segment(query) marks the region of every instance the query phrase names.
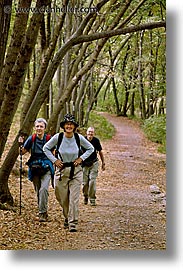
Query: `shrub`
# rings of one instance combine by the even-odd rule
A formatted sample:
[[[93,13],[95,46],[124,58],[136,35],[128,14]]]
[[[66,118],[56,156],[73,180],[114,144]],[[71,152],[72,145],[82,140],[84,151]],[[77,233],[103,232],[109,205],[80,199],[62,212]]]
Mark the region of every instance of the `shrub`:
[[[165,115],[161,115],[159,116],[152,116],[144,121],[144,123],[142,127],[146,135],[151,141],[161,144],[160,148],[158,149],[162,152],[166,152],[166,117]]]
[[[88,126],[93,126],[95,129],[95,133],[98,138],[102,140],[111,139],[115,133],[115,129],[113,125],[109,122],[108,123],[107,119],[100,115],[99,113],[92,111],[91,113],[90,111],[89,123],[88,121]]]

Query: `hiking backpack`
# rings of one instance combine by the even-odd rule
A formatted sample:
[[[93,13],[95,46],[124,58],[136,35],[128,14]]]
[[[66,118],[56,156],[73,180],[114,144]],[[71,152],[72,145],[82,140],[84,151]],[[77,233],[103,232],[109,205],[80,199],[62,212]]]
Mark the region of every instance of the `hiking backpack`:
[[[32,143],[35,141],[37,134],[33,134],[32,137]],[[46,134],[46,143],[51,137],[51,135],[50,134]]]

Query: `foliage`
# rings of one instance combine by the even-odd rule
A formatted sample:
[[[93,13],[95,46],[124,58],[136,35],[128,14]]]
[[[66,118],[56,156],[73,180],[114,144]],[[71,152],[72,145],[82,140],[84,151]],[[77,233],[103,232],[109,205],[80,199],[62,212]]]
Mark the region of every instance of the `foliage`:
[[[91,112],[90,113],[89,121],[88,123],[88,127],[91,126],[95,128],[95,133],[98,138],[102,140],[111,139],[113,136],[115,132],[115,130],[114,126],[110,123],[102,116],[98,113],[93,111]]]
[[[154,142],[161,144],[161,145],[159,148],[160,151],[165,153],[166,151],[166,115],[162,115],[158,116],[152,116],[144,121],[144,123],[142,127],[147,137]]]
[[[105,95],[104,96],[105,91],[103,90],[102,90],[99,95],[98,98],[97,102],[97,106],[92,109],[96,109],[98,111],[102,111],[111,113],[115,113],[116,108],[114,100],[114,97],[112,91],[107,91],[109,92]]]

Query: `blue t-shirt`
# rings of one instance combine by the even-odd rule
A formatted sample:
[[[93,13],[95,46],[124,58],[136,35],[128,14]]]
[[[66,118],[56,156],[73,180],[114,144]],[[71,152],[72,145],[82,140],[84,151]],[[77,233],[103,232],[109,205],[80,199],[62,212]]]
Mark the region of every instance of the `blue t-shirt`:
[[[46,140],[46,134],[44,134],[43,139],[39,139],[39,138],[37,135],[34,141],[33,143],[32,140],[32,136],[29,136],[25,142],[24,144],[24,148],[31,153],[32,160],[33,159],[48,159],[46,155],[44,154],[43,149],[44,144],[45,146]]]
[[[52,180],[53,180],[54,172],[54,168],[52,163],[43,152],[43,147],[47,141],[46,140],[46,134],[44,134],[43,139],[39,139],[37,135],[36,136],[34,141],[32,141],[32,136],[29,136],[27,140],[26,140],[24,144],[24,148],[31,153],[31,156],[28,162],[29,169],[28,170],[28,176],[29,180],[33,181],[33,176],[31,168],[31,163],[35,161],[36,160],[40,161],[42,164],[47,165],[48,165],[51,173]]]

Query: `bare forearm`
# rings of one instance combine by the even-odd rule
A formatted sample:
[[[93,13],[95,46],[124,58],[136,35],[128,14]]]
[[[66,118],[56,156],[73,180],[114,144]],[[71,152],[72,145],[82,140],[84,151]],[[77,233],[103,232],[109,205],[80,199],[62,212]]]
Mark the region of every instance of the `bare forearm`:
[[[100,158],[103,164],[105,163],[104,158],[103,152],[101,151],[99,151]]]

